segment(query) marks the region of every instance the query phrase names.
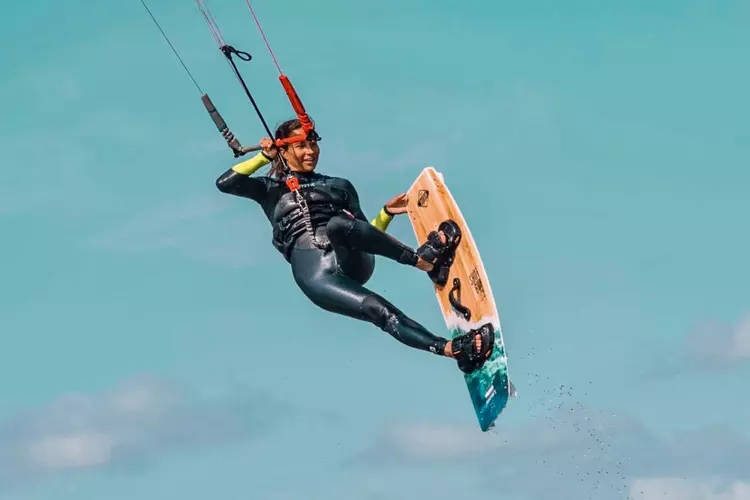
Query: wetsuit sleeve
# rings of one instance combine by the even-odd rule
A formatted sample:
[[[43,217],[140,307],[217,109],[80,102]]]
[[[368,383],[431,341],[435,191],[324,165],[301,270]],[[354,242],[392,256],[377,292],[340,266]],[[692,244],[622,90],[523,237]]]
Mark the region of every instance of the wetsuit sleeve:
[[[272,161],[261,152],[255,156],[232,167],[232,170],[240,174],[247,175],[251,175],[258,170]]]
[[[268,192],[268,186],[264,179],[249,177],[255,172],[265,165],[271,162],[264,154],[260,153],[254,157],[237,164],[222,174],[216,181],[216,185],[219,190],[224,193],[248,198],[260,203],[266,196]]]
[[[382,231],[386,231],[389,225],[393,218],[393,215],[389,214],[383,206],[380,211],[377,217],[372,220],[371,224]]]

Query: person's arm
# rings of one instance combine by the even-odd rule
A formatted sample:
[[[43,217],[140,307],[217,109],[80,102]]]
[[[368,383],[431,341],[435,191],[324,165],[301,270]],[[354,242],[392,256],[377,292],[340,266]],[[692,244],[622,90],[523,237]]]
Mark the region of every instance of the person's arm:
[[[406,213],[407,211],[408,197],[406,192],[392,197],[381,209],[376,218],[371,221],[372,225],[385,232],[395,215]]]
[[[255,156],[232,167],[232,169],[239,174],[249,176],[251,175],[264,166],[269,164],[272,160],[263,152],[259,152]]]
[[[352,198],[350,205],[350,210],[356,218],[364,221],[368,220],[361,207],[357,190],[350,181],[344,179],[345,188],[350,194]],[[384,233],[395,215],[389,212],[385,205],[384,205],[376,217],[370,221],[370,224],[382,231],[383,231]]]
[[[393,214],[389,213],[386,207],[384,205],[378,214],[370,223],[377,228],[384,232],[386,231],[389,225],[393,218]]]
[[[259,203],[265,196],[267,192],[267,185],[264,179],[249,177],[254,173],[261,168],[272,161],[261,152],[255,156],[234,166],[222,174],[216,181],[216,186],[221,192],[251,199]]]

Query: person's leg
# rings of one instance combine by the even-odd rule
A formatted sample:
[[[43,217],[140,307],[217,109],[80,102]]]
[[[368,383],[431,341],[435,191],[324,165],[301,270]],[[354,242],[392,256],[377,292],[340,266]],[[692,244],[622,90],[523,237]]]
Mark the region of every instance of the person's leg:
[[[416,266],[419,259],[415,250],[367,222],[348,215],[337,215],[330,219],[326,227],[326,233],[337,254],[344,254],[351,250],[356,250],[370,254],[382,256],[406,265]]]
[[[296,249],[291,256],[293,275],[298,285],[311,301],[325,310],[372,323],[407,346],[456,359],[461,370],[468,374],[480,367],[491,354],[494,347],[494,330],[487,325],[450,340],[436,336],[401,311],[383,297],[368,289],[343,272],[340,265],[341,261],[354,265],[361,260],[364,250],[339,234],[351,235],[356,226],[333,217],[334,224],[329,223],[329,232],[337,242],[333,244],[334,251]],[[440,244],[448,241],[457,244],[460,239],[460,231],[457,239],[451,227],[441,224],[440,228],[443,238],[436,232],[429,236],[434,240],[422,246],[433,253],[433,257],[441,251]],[[375,227],[373,229],[390,240],[378,248],[387,248],[389,243],[394,256],[396,246],[407,247]],[[444,281],[453,257],[448,253],[448,262],[442,259],[437,270]],[[352,274],[362,275],[363,283],[372,272],[371,259],[367,259],[367,269]],[[365,238],[370,243],[378,240]],[[355,232],[355,238],[362,235]]]
[[[409,347],[452,357],[449,341],[433,334],[421,325],[407,316],[387,300],[348,277],[336,271],[335,265],[324,251],[311,249],[307,250],[295,249],[291,256],[292,271],[296,282],[305,295],[318,306],[328,311],[371,323],[375,325]]]
[[[448,220],[441,223],[437,230],[429,234],[426,242],[416,250],[408,246],[367,222],[347,214],[334,216],[327,224],[326,233],[338,256],[344,257],[349,251],[353,250],[386,257],[400,263],[416,267],[426,272],[435,283],[442,286],[446,283],[455,250],[461,238],[461,230],[455,222]]]
[[[296,248],[291,255],[292,270],[295,280],[302,291],[315,304],[328,311],[372,323],[402,343],[410,347],[455,359],[460,370],[469,374],[484,364],[494,350],[494,331],[490,325],[486,325],[449,340],[434,335],[421,325],[407,316],[387,300],[356,282],[351,278],[339,272],[332,253],[317,249],[301,250]]]

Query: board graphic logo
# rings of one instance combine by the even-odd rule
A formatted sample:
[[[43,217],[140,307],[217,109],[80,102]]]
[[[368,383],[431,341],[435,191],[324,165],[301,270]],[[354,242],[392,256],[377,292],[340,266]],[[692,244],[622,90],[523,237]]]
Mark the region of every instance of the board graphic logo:
[[[491,385],[490,386],[487,390],[484,395],[485,399],[485,402],[489,402],[489,400],[493,398],[496,394],[495,386]]]
[[[429,195],[429,191],[427,190],[419,190],[418,198],[418,202],[417,203],[419,207],[427,207]]]
[[[469,276],[469,280],[479,300],[484,300],[486,296],[485,290],[477,268],[474,268],[471,272]]]

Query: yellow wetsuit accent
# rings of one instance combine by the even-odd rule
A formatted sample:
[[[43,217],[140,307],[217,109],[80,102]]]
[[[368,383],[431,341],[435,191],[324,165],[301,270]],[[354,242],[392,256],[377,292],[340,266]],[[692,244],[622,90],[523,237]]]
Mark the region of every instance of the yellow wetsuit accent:
[[[393,216],[388,214],[385,209],[385,207],[382,207],[377,217],[372,220],[371,224],[382,231],[385,231],[392,220]]]
[[[232,170],[240,174],[247,175],[251,175],[258,170],[264,166],[270,163],[270,160],[263,155],[262,153],[258,153],[257,155],[232,167]]]

